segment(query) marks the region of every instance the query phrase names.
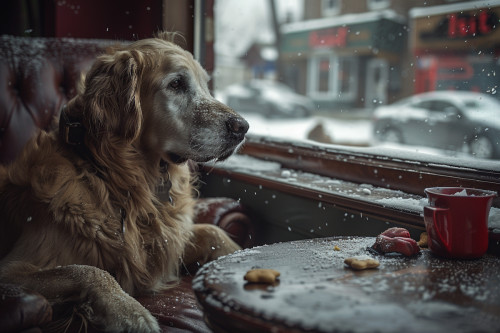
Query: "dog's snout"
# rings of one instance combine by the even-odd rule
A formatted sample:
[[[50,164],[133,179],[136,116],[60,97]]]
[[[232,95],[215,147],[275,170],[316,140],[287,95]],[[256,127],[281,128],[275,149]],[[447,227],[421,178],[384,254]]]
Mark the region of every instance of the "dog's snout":
[[[240,117],[232,117],[227,120],[226,124],[229,131],[233,134],[242,135],[246,134],[249,128],[249,126],[248,122],[244,119]]]

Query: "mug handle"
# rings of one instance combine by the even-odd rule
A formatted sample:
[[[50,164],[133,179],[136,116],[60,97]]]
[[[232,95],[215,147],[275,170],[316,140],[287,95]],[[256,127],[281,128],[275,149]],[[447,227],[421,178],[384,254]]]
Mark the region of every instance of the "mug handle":
[[[450,222],[449,213],[449,209],[430,206],[424,206],[424,217],[427,221],[431,218],[432,222],[425,222],[428,223],[432,223],[436,235],[438,236],[440,243],[444,245],[449,253],[451,253],[451,246],[445,239],[442,235],[439,226],[436,221],[446,219]],[[432,214],[432,216],[428,215]]]

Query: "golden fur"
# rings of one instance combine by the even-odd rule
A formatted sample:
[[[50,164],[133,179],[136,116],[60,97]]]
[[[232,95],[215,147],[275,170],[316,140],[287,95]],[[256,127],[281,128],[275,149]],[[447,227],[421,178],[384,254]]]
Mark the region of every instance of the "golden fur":
[[[159,330],[156,320],[137,302],[125,293],[132,295],[163,290],[176,281],[180,265],[207,261],[239,249],[221,230],[210,225],[193,225],[193,181],[186,160],[203,161],[227,158],[242,142],[249,125],[230,109],[211,97],[207,87],[208,76],[190,54],[168,41],[168,35],[161,34],[156,38],[143,40],[124,46],[120,46],[99,57],[86,76],[83,91],[68,103],[64,112],[80,121],[85,130],[84,144],[74,147],[63,141],[58,131],[38,134],[25,148],[20,157],[9,166],[0,169],[0,280],[17,283],[40,292],[54,304],[72,302],[76,313],[94,325],[107,330],[143,332]],[[160,202],[154,190],[159,180],[168,176],[173,186],[169,192],[174,204]],[[167,161],[168,175],[160,172],[160,160]]]

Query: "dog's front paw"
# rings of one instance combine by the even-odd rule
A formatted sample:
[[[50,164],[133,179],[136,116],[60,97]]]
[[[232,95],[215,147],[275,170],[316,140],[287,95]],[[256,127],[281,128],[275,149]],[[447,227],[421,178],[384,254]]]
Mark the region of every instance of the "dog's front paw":
[[[213,225],[207,224],[197,224],[193,226],[193,236],[191,240],[191,244],[186,247],[183,259],[185,264],[190,271],[192,267],[197,267],[222,256],[230,254],[242,248],[237,244],[221,229]]]
[[[79,312],[92,323],[95,327],[103,330],[107,332],[136,332],[140,333],[157,332],[161,331],[157,321],[146,308],[143,307],[137,300],[120,290],[119,292],[107,293],[100,293],[85,303],[80,305]]]
[[[218,236],[219,242],[213,246],[208,249],[209,255],[209,261],[219,258],[219,257],[233,253],[241,249],[241,247],[237,244],[230,238],[221,230],[222,235]]]
[[[112,325],[116,328],[111,331],[124,332],[136,332],[140,333],[155,332],[162,332],[155,317],[137,301],[129,296],[129,299],[125,301],[126,304],[119,305],[118,316],[112,318]]]

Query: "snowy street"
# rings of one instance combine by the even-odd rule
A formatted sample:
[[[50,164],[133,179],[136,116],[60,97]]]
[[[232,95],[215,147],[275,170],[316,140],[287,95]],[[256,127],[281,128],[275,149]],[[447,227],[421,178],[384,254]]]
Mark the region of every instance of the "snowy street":
[[[257,114],[248,114],[242,114],[250,125],[250,134],[294,140],[304,140],[308,139],[308,135],[315,126],[322,124],[325,132],[333,141],[330,143],[360,146],[367,146],[371,145],[372,137],[372,125],[370,119],[362,118],[356,119],[332,118],[320,116],[316,116],[308,118],[292,119],[271,119],[265,118]]]
[[[381,147],[400,152],[403,154],[410,153],[422,153],[428,155],[440,156],[445,158],[450,163],[449,158],[457,158],[457,162],[466,165],[480,160],[464,152],[438,149],[422,146],[414,146],[392,143],[379,143],[374,141],[373,136],[373,129],[372,122],[369,111],[356,111],[351,114],[343,114],[336,117],[318,116],[314,116],[306,118],[290,118],[270,119],[254,113],[240,113],[250,124],[249,134],[267,137],[272,137],[295,141],[311,140],[316,142],[358,147]],[[317,133],[315,137],[311,137],[311,131],[320,123],[323,128],[323,139],[326,135],[326,141],[318,140]],[[492,162],[495,160],[484,160],[483,161]]]

